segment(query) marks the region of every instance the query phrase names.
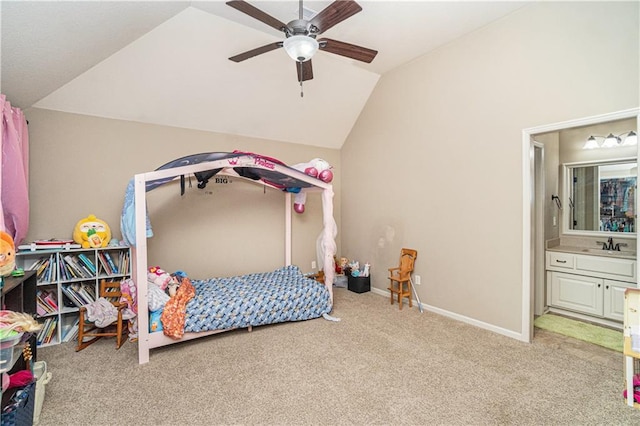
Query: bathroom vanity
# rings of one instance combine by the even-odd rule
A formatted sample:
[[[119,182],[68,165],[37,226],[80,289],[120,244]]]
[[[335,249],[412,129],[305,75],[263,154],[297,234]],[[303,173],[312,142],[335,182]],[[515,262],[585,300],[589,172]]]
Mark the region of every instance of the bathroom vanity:
[[[555,246],[546,249],[547,297],[547,304],[550,310],[620,328],[624,319],[624,293],[626,288],[636,288],[636,259],[635,252],[610,251],[591,248],[564,246]]]
[[[637,288],[636,225],[636,204],[637,162],[635,157],[617,158],[613,157],[600,160],[580,161],[561,164],[562,183],[560,197],[551,197],[562,216],[561,226],[556,237],[545,241],[545,268],[546,282],[544,296],[540,295],[549,311],[588,321],[622,329],[624,317],[624,293],[627,288]]]

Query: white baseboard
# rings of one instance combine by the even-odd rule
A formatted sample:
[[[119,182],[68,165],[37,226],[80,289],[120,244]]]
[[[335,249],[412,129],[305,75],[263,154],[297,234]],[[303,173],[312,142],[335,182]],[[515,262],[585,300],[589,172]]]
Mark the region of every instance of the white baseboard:
[[[503,335],[520,341],[527,342],[521,332],[517,332],[500,327],[481,321],[462,315],[439,308],[423,303],[421,303],[422,309],[465,323]],[[372,287],[371,292],[381,296],[390,297],[390,293],[391,292]],[[418,304],[418,302],[413,298],[412,303]]]

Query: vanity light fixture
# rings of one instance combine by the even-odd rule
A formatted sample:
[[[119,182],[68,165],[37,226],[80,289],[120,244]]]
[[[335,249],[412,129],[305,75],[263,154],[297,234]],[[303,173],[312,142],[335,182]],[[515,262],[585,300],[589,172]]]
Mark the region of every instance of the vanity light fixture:
[[[593,135],[588,138],[582,149],[610,148],[621,146],[632,146],[637,145],[637,134],[633,131],[631,131],[627,133],[622,133],[616,136],[611,133],[607,136],[601,136]],[[597,138],[604,139],[601,145],[598,143]],[[623,141],[621,137],[626,134],[626,135]]]

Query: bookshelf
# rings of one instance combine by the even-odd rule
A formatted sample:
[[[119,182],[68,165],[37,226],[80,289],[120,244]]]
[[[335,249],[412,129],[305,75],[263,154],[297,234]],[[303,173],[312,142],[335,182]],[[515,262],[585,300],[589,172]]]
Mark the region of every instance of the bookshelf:
[[[76,249],[64,248],[19,251],[16,255],[16,265],[27,271],[36,271],[36,311],[38,321],[43,324],[43,328],[36,338],[38,347],[43,347],[76,340],[79,316],[78,311],[80,306],[96,300],[100,280],[120,281],[131,276],[131,252],[129,247],[107,247],[103,248]]]

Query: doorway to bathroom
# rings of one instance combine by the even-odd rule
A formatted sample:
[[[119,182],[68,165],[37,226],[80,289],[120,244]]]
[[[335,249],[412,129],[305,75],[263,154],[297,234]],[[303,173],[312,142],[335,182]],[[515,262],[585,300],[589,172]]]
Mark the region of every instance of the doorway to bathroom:
[[[523,256],[522,303],[522,340],[531,342],[534,334],[534,318],[547,310],[545,255],[545,242],[567,236],[576,237],[580,232],[568,231],[568,213],[573,207],[571,198],[566,193],[565,182],[562,178],[563,164],[574,161],[601,161],[598,157],[607,156],[614,159],[617,154],[623,156],[622,151],[611,150],[583,150],[588,135],[578,144],[582,134],[593,132],[603,132],[614,124],[622,123],[626,126],[630,126],[637,133],[640,120],[640,108],[634,108],[629,110],[531,128],[523,130]],[[631,149],[625,149],[626,157],[631,152],[637,168],[638,149],[637,145]],[[600,234],[599,230],[583,232],[592,238]],[[636,261],[634,283],[637,287],[638,266]],[[632,242],[636,252],[638,245],[637,238],[632,238]],[[571,144],[566,140],[574,140]]]

